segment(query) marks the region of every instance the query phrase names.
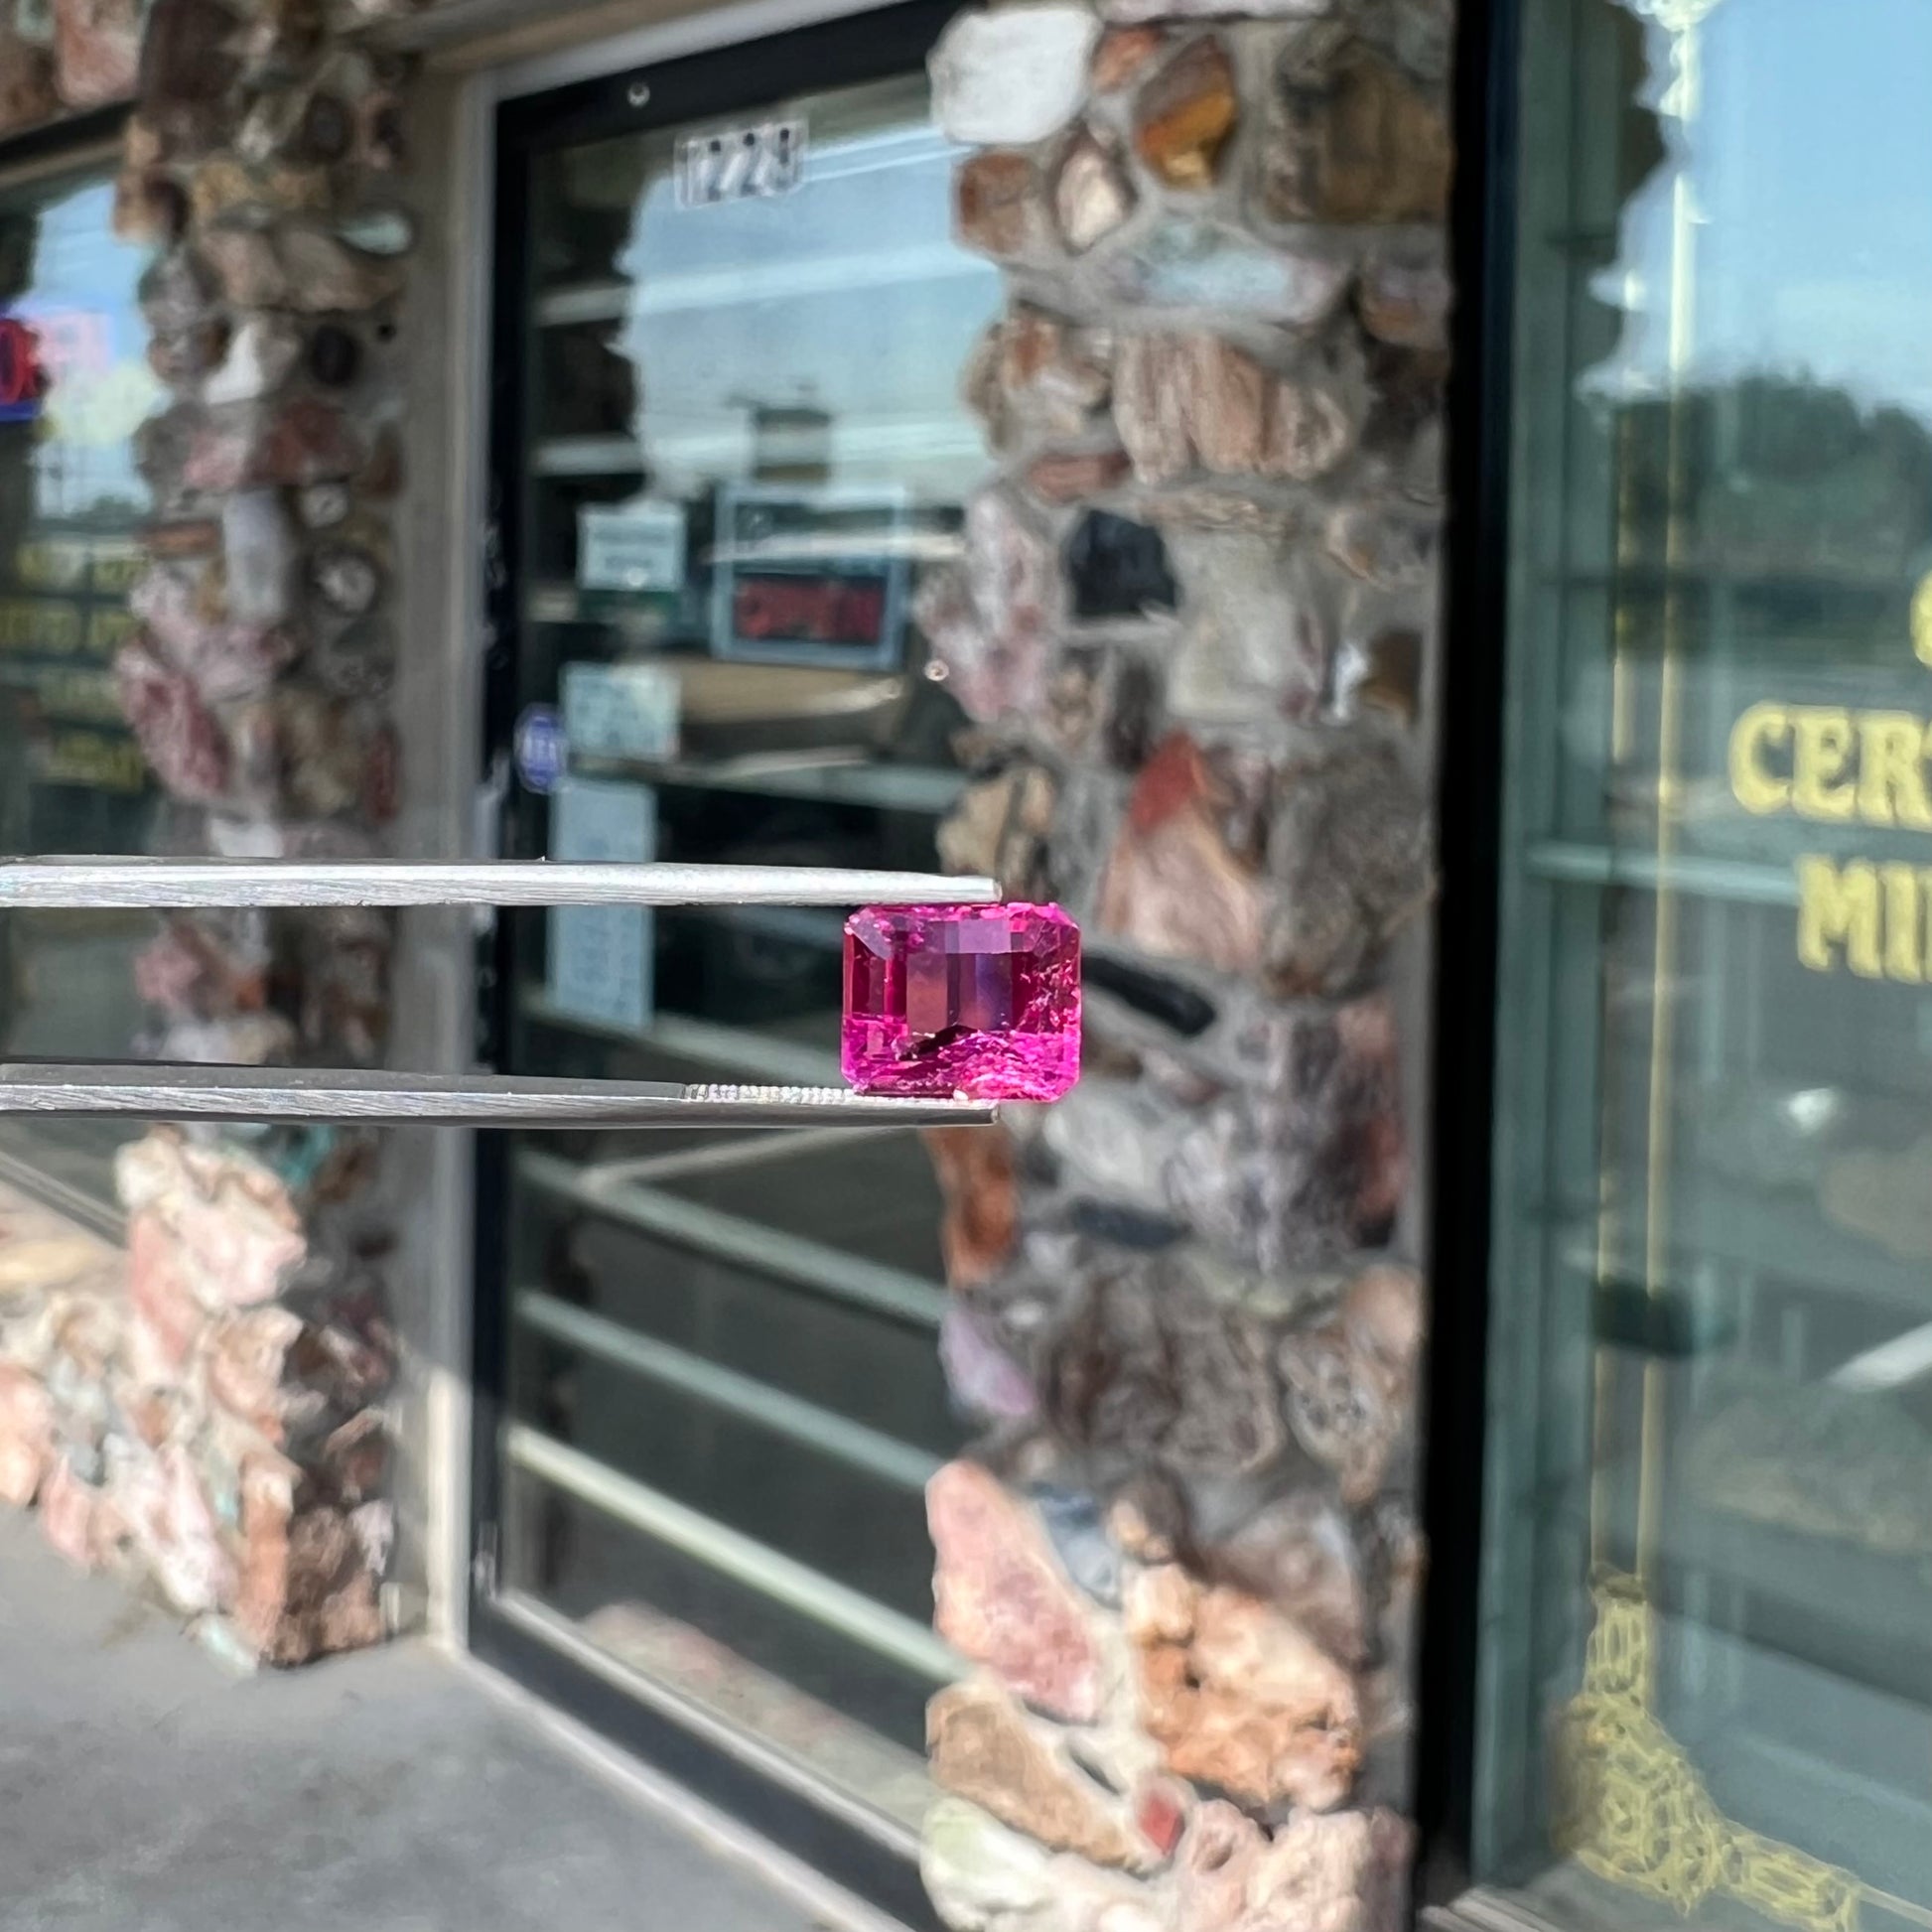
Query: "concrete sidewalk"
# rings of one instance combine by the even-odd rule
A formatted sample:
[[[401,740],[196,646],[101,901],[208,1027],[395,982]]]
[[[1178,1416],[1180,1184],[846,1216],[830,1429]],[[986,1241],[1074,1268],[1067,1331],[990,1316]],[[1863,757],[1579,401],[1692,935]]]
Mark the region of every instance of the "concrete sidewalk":
[[[0,1928],[13,1932],[806,1932],[817,1922],[749,1866],[729,1862],[585,1764],[447,1658],[412,1642],[291,1674],[236,1680],[207,1658],[160,1611],[130,1599],[116,1584],[76,1576],[45,1547],[31,1518],[0,1511]]]

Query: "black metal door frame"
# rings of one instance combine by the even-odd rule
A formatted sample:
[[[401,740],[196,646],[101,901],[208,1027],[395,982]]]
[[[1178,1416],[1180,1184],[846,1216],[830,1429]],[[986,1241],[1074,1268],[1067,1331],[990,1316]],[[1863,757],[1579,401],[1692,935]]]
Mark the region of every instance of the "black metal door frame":
[[[502,104],[496,116],[491,346],[483,779],[509,750],[518,704],[528,361],[529,169],[545,150],[700,119],[741,115],[798,93],[886,79],[918,69],[955,8],[955,0],[909,1],[605,76]],[[835,1881],[919,1932],[941,1932],[910,1859],[669,1712],[632,1695],[506,1615],[496,1599],[497,1525],[501,1522],[503,1471],[496,1442],[507,1415],[508,1295],[505,1231],[510,1136],[477,1135],[471,1544],[469,1630],[473,1653]],[[496,1066],[504,1050],[513,978],[511,921],[500,915],[478,957],[478,1054],[483,1065]]]

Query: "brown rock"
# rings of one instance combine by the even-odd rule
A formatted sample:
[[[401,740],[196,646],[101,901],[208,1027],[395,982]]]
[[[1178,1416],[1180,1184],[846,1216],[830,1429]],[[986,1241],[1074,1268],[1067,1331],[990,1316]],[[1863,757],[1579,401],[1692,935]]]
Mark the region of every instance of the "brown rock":
[[[244,1464],[241,1483],[242,1560],[233,1612],[236,1626],[268,1663],[284,1667],[378,1642],[384,1633],[376,1587],[364,1544],[348,1514],[329,1506],[298,1507],[299,1473],[281,1457],[259,1456]]]
[[[1164,1254],[1127,1266],[1090,1286],[1078,1311],[1053,1339],[1045,1371],[1045,1411],[1062,1438],[1084,1450],[1149,1460],[1180,1475],[1225,1476],[1253,1473],[1275,1461],[1287,1443],[1279,1395],[1262,1332],[1236,1310],[1215,1305],[1171,1254]]]
[[[8,28],[0,28],[0,132],[10,132],[35,126],[54,117],[60,105],[54,86],[52,63],[47,52]]]
[[[1221,1788],[1245,1804],[1273,1805],[1288,1801],[1314,1811],[1328,1810],[1346,1798],[1360,1761],[1361,1720],[1353,1679],[1298,1626],[1256,1599],[1224,1587],[1199,1585],[1176,1565],[1143,1572],[1129,1583],[1126,1631],[1138,1654],[1144,1722],[1174,1775]]]
[[[1346,720],[1373,712],[1388,715],[1405,726],[1413,726],[1419,714],[1424,664],[1423,638],[1418,631],[1404,627],[1381,631],[1361,645],[1351,644],[1341,652],[1335,682],[1335,714]]]
[[[927,1707],[927,1745],[933,1781],[1049,1848],[1070,1852],[1101,1865],[1146,1869],[1158,1863],[1162,1854],[1135,1829],[1122,1807],[1057,1749],[1051,1729],[1028,1717],[1000,1688],[980,1678],[942,1690]]]
[[[153,8],[141,48],[137,88],[145,117],[170,152],[188,152],[205,146],[218,130],[221,106],[238,69],[230,49],[237,20],[219,0],[169,0]]]
[[[186,230],[190,210],[188,196],[173,179],[158,169],[140,170],[126,169],[117,177],[111,221],[114,234],[120,239],[139,246],[164,247],[177,242]]]
[[[84,109],[129,99],[134,93],[140,57],[144,12],[139,0],[55,0],[56,84],[62,100],[70,108]]]
[[[937,848],[942,866],[951,873],[981,874],[997,878],[1009,895],[1021,899],[1044,895],[1044,844],[1052,824],[1056,788],[1051,775],[1042,765],[1016,761],[992,777],[968,785],[938,831]]]
[[[1136,780],[1127,814],[1101,880],[1095,920],[1098,930],[1165,956],[1190,958],[1224,971],[1249,975],[1260,969],[1267,907],[1260,871],[1251,858],[1230,848],[1227,829],[1236,801],[1232,789],[1191,737],[1177,732],[1161,743]]]
[[[1181,1852],[1176,1932],[1395,1932],[1406,1920],[1407,1870],[1413,1848],[1410,1827],[1393,1812],[1296,1813],[1272,1838],[1228,1804],[1217,1802],[1199,1808]]]
[[[212,231],[201,237],[201,253],[212,269],[226,302],[239,309],[277,308],[283,304],[289,295],[288,278],[273,236],[265,230],[251,227],[230,227]]]
[[[959,166],[954,178],[954,231],[963,245],[998,259],[1015,259],[1037,255],[1050,250],[1052,236],[1044,187],[1038,167],[1028,155],[1008,151],[992,150],[972,155]]]
[[[140,533],[140,542],[152,558],[175,561],[207,559],[219,554],[222,544],[222,526],[216,518],[198,518],[147,525]]]
[[[395,298],[405,285],[405,269],[399,262],[354,248],[322,229],[294,226],[281,230],[278,249],[286,275],[290,306],[304,314],[367,311]]]
[[[1238,119],[1238,95],[1231,62],[1218,39],[1206,35],[1189,43],[1142,90],[1135,108],[1134,140],[1137,153],[1154,174],[1172,187],[1200,190],[1211,187],[1215,179],[1220,155]]]
[[[1035,459],[1025,472],[1025,485],[1029,492],[1042,501],[1056,504],[1070,502],[1116,488],[1131,473],[1131,463],[1125,451],[1116,447],[1101,450],[1050,453]]]
[[[1090,67],[1091,85],[1096,92],[1113,92],[1129,84],[1143,71],[1165,43],[1166,37],[1162,30],[1151,25],[1109,29],[1097,45]]]
[[[1371,1608],[1362,1569],[1347,1519],[1325,1495],[1298,1490],[1264,1507],[1231,1536],[1214,1542],[1209,1556],[1216,1578],[1231,1584],[1289,1616],[1336,1660],[1357,1669],[1367,1661],[1372,1647]]]
[[[1009,1133],[1001,1127],[986,1129],[932,1129],[924,1137],[947,1204],[941,1234],[948,1284],[957,1289],[989,1280],[1010,1257],[1017,1237],[1018,1207],[1013,1144]]]
[[[290,213],[328,208],[331,198],[331,183],[325,170],[284,164],[251,170],[229,157],[216,157],[206,162],[195,171],[191,199],[198,221],[210,225],[231,214]]]
[[[1277,75],[1263,178],[1263,206],[1279,220],[1352,224],[1439,221],[1447,217],[1453,155],[1443,105],[1423,93],[1393,63],[1339,26],[1323,24],[1292,45]]]
[[[1265,944],[1265,977],[1271,991],[1283,997],[1347,990],[1372,966],[1388,939],[1426,904],[1433,886],[1428,802],[1400,747],[1367,734],[1339,736],[1297,757],[1277,772],[1266,865],[1274,886]]]
[[[1053,180],[1053,207],[1062,239],[1070,252],[1082,254],[1120,226],[1133,210],[1137,198],[1114,153],[1083,127],[1063,151]]]
[[[1382,1486],[1397,1449],[1414,1431],[1418,1394],[1416,1381],[1423,1329],[1422,1284],[1417,1274],[1394,1266],[1369,1269],[1351,1284],[1335,1311],[1322,1321],[1290,1334],[1282,1343],[1278,1358],[1286,1389],[1288,1419],[1303,1447],[1336,1473],[1344,1502],[1357,1506],[1372,1500]]]
[[[1122,342],[1114,372],[1115,419],[1142,482],[1167,483],[1197,468],[1229,475],[1259,475],[1308,483],[1333,470],[1352,449],[1357,433],[1354,410],[1341,382],[1320,367],[1305,379],[1277,375],[1220,338],[1199,334],[1182,336],[1133,336]]]
[[[935,1629],[966,1655],[992,1669],[1010,1689],[1038,1709],[1070,1723],[1093,1723],[1101,1714],[1102,1659],[1085,1600],[1062,1570],[1040,1526],[1022,1503],[983,1468],[957,1460],[944,1466],[926,1486],[928,1522],[938,1560],[934,1578]]]
[[[41,1380],[16,1364],[0,1362],[0,1500],[22,1507],[31,1504],[40,1488],[55,1447],[55,1418],[52,1400]]]
[[[1448,321],[1453,298],[1452,284],[1442,267],[1379,260],[1370,262],[1362,271],[1357,292],[1357,307],[1365,330],[1380,341],[1404,348],[1439,351],[1448,347]]]

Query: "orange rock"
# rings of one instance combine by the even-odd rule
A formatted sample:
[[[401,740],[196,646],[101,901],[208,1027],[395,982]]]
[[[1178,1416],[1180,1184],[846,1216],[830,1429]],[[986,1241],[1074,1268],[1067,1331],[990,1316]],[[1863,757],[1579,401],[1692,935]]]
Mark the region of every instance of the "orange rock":
[[[997,1127],[992,1129],[946,1128],[929,1130],[924,1138],[947,1204],[941,1234],[948,1283],[955,1288],[988,1281],[1011,1255],[1017,1234],[1017,1191],[1011,1135]]]
[[[1218,1787],[1246,1803],[1271,1806],[1285,1800],[1318,1812],[1342,1803],[1352,1786],[1361,1758],[1361,1715],[1354,1679],[1294,1623],[1254,1597],[1222,1586],[1203,1586],[1176,1566],[1163,1566],[1134,1578],[1126,1601],[1127,1631],[1138,1657],[1144,1725],[1163,1749],[1167,1768],[1178,1776]]]
[[[1074,1853],[1098,1864],[1145,1870],[1160,1863],[1165,1854],[1134,1828],[1121,1804],[1064,1756],[1049,1727],[1030,1719],[999,1687],[977,1679],[944,1689],[928,1706],[927,1738],[931,1775],[940,1786],[976,1803],[993,1816],[1049,1847]]]
[[[1220,154],[1238,121],[1238,99],[1231,62],[1219,41],[1209,35],[1189,43],[1143,90],[1136,108],[1134,142],[1143,161],[1163,181],[1179,189],[1204,189],[1213,185]]]

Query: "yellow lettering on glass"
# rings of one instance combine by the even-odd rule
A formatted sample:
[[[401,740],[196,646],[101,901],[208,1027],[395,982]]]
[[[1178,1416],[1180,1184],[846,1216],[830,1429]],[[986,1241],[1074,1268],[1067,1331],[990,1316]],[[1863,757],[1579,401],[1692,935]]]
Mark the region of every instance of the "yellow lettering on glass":
[[[1922,663],[1932,666],[1932,572],[1920,581],[1913,597],[1910,612],[1910,632],[1915,653]]]
[[[1841,869],[1831,859],[1807,855],[1797,863],[1800,897],[1798,952],[1802,965],[1815,972],[1832,972],[1837,965],[1836,947],[1843,946],[1846,963],[1857,976],[1873,979],[1885,977],[1880,944],[1881,916],[1878,874],[1872,865],[1858,861]]]
[[[1921,984],[1924,978],[1921,933],[1919,873],[1912,866],[1888,863],[1879,869],[1883,892],[1884,977],[1904,984]]]
[[[1844,776],[1856,739],[1850,713],[1844,709],[1802,708],[1792,714],[1795,744],[1792,806],[1800,816],[1829,821],[1851,821],[1858,808],[1858,786]]]
[[[1782,810],[1791,802],[1791,781],[1765,769],[1765,753],[1770,745],[1790,739],[1790,716],[1783,706],[1767,702],[1752,706],[1739,717],[1730,735],[1729,769],[1732,792],[1745,810],[1761,815]]]
[[[1926,726],[1908,713],[1870,712],[1858,715],[1860,753],[1858,815],[1866,824],[1932,830],[1932,795],[1928,795],[1924,765],[1928,745]]]

